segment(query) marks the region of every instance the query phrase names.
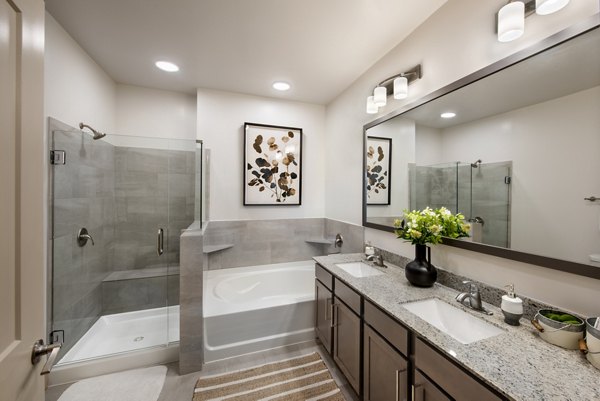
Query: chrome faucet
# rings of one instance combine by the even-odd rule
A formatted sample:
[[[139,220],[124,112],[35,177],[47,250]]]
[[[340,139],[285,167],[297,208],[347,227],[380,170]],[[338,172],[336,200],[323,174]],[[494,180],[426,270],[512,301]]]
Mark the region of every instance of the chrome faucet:
[[[476,284],[470,281],[463,281],[462,284],[469,284],[469,292],[465,292],[461,293],[456,296],[456,300],[465,306],[474,310],[483,312],[491,316],[493,313],[483,307],[480,294],[479,289]]]
[[[381,267],[388,267],[384,264],[383,260],[383,256],[381,255],[369,255],[366,260],[374,263],[374,265]]]

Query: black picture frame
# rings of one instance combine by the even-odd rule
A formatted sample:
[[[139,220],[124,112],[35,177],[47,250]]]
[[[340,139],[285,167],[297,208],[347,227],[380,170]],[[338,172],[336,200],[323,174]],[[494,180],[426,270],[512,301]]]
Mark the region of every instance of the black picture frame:
[[[392,164],[392,138],[373,136],[367,136],[366,140],[365,155],[366,160],[365,175],[365,189],[367,193],[367,206],[385,206],[391,204]],[[380,169],[377,171],[372,171],[375,169]],[[377,145],[377,148],[372,147]]]
[[[243,206],[300,206],[302,197],[302,146],[303,132],[302,128],[255,123],[245,122],[244,126],[243,201]]]

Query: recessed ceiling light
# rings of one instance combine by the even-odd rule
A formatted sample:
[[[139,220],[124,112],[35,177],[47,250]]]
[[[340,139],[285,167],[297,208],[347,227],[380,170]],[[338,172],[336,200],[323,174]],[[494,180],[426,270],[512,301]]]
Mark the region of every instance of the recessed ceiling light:
[[[440,115],[441,117],[446,119],[453,118],[456,116],[456,113],[452,112],[445,112]]]
[[[179,67],[175,64],[167,61],[157,61],[155,64],[157,68],[158,68],[164,71],[171,72],[175,72],[179,71]]]
[[[280,91],[285,91],[289,90],[291,86],[290,85],[289,83],[281,81],[278,81],[273,83],[273,88]]]

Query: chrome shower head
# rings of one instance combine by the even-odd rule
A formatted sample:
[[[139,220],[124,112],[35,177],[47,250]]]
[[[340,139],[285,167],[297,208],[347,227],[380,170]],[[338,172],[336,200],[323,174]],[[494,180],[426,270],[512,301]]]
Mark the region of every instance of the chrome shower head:
[[[88,125],[80,122],[79,127],[81,129],[87,128],[91,131],[93,135],[93,139],[96,140],[100,139],[106,136],[106,134],[105,133],[101,133],[97,131]]]
[[[479,166],[482,162],[482,161],[483,160],[479,159],[473,163],[471,163],[471,167],[474,168],[478,168]]]

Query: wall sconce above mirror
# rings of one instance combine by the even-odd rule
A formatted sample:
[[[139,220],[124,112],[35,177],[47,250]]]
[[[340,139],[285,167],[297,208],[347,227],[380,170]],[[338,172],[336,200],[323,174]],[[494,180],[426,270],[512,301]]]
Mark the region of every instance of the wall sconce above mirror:
[[[363,226],[392,232],[394,220],[402,217],[403,210],[446,207],[454,213],[462,213],[473,227],[471,238],[460,240],[444,239],[444,244],[600,279],[600,203],[586,200],[600,191],[600,53],[600,13],[592,18],[550,37],[536,45],[487,67],[369,124],[364,127]]]
[[[420,64],[407,71],[389,77],[380,82],[375,88],[372,96],[367,97],[366,112],[369,114],[377,114],[379,107],[386,106],[388,94],[393,94],[394,99],[405,99],[408,95],[408,85],[420,78],[422,78],[422,68]]]
[[[517,39],[523,35],[525,27],[525,18],[533,14],[542,15],[547,15],[552,14],[564,8],[569,2],[569,0],[510,0],[507,4],[500,9],[496,16],[496,24],[498,39],[501,42],[509,42]]]

